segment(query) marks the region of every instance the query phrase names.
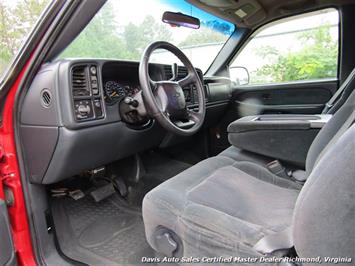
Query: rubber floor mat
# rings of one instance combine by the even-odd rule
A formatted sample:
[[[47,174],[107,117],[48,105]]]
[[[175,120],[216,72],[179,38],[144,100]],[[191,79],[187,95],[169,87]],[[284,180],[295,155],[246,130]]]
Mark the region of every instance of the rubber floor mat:
[[[147,153],[142,156],[142,160],[146,171],[145,175],[141,178],[140,182],[134,186],[130,188],[130,193],[128,194],[127,201],[132,205],[137,206],[141,206],[144,197],[146,193],[163,182],[176,175],[182,172],[193,165],[172,159],[166,156],[161,155],[156,153]]]
[[[145,239],[144,226],[140,211],[129,209],[117,195],[114,195],[109,198],[97,203],[89,196],[76,200],[69,198],[63,198],[53,199],[52,204],[52,212],[58,244],[63,254],[73,260],[90,265],[142,265],[141,261],[143,256],[150,257],[154,257],[154,252],[149,246]]]

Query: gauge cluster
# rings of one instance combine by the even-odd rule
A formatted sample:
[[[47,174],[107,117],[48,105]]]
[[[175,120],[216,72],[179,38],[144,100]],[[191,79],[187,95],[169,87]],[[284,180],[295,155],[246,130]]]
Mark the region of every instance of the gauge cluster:
[[[136,85],[126,84],[125,85],[117,81],[113,80],[108,80],[104,82],[104,94],[105,102],[110,105],[114,105],[115,104],[125,97],[132,97],[140,91],[140,87]]]

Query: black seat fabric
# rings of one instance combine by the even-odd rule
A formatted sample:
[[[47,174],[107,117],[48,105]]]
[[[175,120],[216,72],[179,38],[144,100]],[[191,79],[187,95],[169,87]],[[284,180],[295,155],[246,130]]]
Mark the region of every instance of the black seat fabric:
[[[259,157],[252,158],[235,149],[231,148],[217,156],[203,161],[158,186],[146,195],[143,202],[143,215],[147,240],[152,247],[159,251],[156,240],[157,230],[164,228],[176,234],[181,241],[182,255],[195,257],[228,256],[256,257],[264,256],[252,247],[265,236],[282,231],[288,227],[292,227],[295,241],[295,248],[299,256],[312,257],[325,254],[331,249],[334,256],[352,256],[355,252],[354,234],[349,235],[347,231],[354,232],[355,215],[354,211],[355,171],[354,159],[355,143],[355,125],[344,133],[344,125],[354,114],[355,95],[353,92],[347,101],[338,111],[317,136],[311,147],[307,157],[307,170],[311,174],[302,188],[294,183],[274,175],[262,166],[265,158]],[[320,246],[317,241],[325,241]],[[340,221],[335,215],[342,218]],[[341,136],[336,132],[342,132]],[[325,230],[335,230],[330,232]]]

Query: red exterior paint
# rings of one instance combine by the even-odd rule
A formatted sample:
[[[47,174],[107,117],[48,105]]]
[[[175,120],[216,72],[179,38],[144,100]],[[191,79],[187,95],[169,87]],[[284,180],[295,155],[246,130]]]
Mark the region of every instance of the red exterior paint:
[[[27,68],[27,64],[26,64],[6,97],[6,101],[4,106],[2,118],[2,124],[0,128],[0,148],[1,158],[0,167],[1,179],[3,179],[3,183],[6,187],[10,188],[14,195],[14,204],[8,208],[12,231],[12,235],[17,256],[18,264],[29,266],[36,265],[32,247],[29,227],[21,181],[18,161],[16,153],[13,118],[14,114],[13,112],[16,93],[23,76]],[[0,197],[4,198],[2,183],[0,185]]]

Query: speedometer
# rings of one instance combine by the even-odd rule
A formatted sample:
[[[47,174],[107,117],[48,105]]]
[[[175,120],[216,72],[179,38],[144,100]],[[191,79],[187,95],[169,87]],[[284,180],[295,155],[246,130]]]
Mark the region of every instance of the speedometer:
[[[114,81],[107,81],[104,86],[105,98],[106,103],[111,104],[115,104],[121,98],[125,96],[125,91],[118,82]]]

